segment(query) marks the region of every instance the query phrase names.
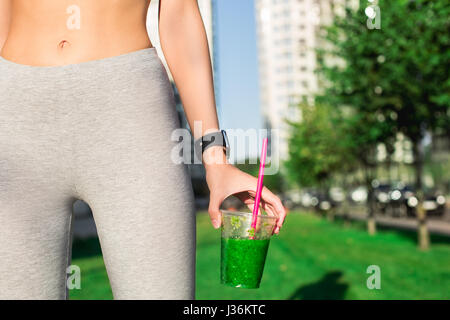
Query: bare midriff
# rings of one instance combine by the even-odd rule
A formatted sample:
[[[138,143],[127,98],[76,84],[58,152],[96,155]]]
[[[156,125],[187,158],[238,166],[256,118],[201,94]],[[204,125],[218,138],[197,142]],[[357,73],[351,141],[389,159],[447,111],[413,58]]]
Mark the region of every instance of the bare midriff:
[[[151,47],[153,46],[147,34],[146,21],[147,12],[150,0],[12,0],[11,22],[7,39],[0,54],[3,58],[19,64],[38,66],[54,66],[78,63],[115,56]]]

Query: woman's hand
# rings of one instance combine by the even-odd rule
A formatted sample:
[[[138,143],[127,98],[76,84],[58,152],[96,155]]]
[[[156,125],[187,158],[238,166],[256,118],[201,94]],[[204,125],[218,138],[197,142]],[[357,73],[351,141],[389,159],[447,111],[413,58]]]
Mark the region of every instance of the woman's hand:
[[[257,182],[257,178],[243,172],[229,163],[226,163],[226,159],[217,155],[217,151],[223,154],[223,150],[220,148],[212,147],[205,151],[204,157],[208,156],[215,159],[219,159],[223,162],[217,161],[207,161],[210,163],[205,163],[207,183],[210,191],[210,201],[208,210],[212,223],[215,228],[219,228],[221,224],[221,218],[220,205],[228,196],[233,195],[237,197],[247,205],[250,210],[253,210],[255,199]],[[268,214],[278,218],[274,233],[278,233],[283,224],[286,214],[285,208],[283,206],[280,199],[264,186],[261,196],[261,205]],[[215,156],[211,155],[216,152]]]

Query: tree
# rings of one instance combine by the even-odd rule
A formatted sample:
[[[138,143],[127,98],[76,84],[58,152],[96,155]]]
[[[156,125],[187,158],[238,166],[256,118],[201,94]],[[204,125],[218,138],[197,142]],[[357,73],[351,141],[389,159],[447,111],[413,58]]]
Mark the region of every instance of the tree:
[[[326,188],[327,184],[334,173],[344,169],[349,166],[353,159],[352,154],[348,149],[347,140],[343,136],[343,127],[339,110],[328,105],[318,105],[310,106],[307,104],[300,104],[299,106],[302,116],[301,121],[287,121],[290,126],[291,132],[289,140],[289,157],[286,163],[286,168],[290,174],[289,177],[292,181],[302,186],[307,187],[319,185]]]
[[[357,162],[353,152],[351,151],[352,145],[351,140],[347,134],[344,119],[339,109],[326,104],[317,104],[312,106],[303,103],[298,106],[302,115],[301,121],[287,121],[290,126],[290,132],[288,158],[286,164],[286,168],[290,174],[289,177],[293,183],[305,187],[319,186],[322,191],[328,194],[331,184],[337,180],[339,174],[345,174],[353,169]],[[334,220],[334,210],[327,210],[327,216],[330,220]]]
[[[367,3],[363,0],[358,11],[347,7],[344,16],[336,17],[332,26],[324,28],[325,49],[318,50],[319,74],[323,77],[325,89],[317,98],[317,102],[325,102],[340,108],[345,107],[351,110],[349,124],[355,135],[354,150],[364,163],[370,166],[373,151],[378,143],[392,143],[397,132],[403,132],[413,143],[416,190],[422,199],[422,182],[423,156],[421,142],[426,132],[441,130],[450,133],[450,81],[448,77],[450,66],[450,38],[448,32],[450,28],[450,5],[449,1],[411,0],[399,0],[397,1],[378,1],[381,8],[381,29],[369,30],[366,26],[367,17],[363,14]],[[419,235],[420,247],[426,249],[428,242],[428,237],[425,226],[424,211],[420,201],[418,212],[420,222]]]
[[[345,116],[342,119],[348,150],[353,154],[364,169],[366,187],[368,191],[368,229],[370,234],[375,234],[374,205],[373,189],[371,183],[374,177],[374,170],[377,164],[375,156],[377,146],[381,143],[392,144],[396,133],[394,124],[395,118],[388,106],[396,103],[390,98],[382,96],[381,77],[378,73],[379,65],[382,60],[383,49],[378,43],[384,40],[384,35],[366,28],[366,18],[362,10],[355,10],[347,7],[344,16],[336,16],[333,24],[322,29],[323,48],[317,50],[318,64],[318,71],[322,83],[323,91],[317,95],[316,102],[329,104],[341,110]]]
[[[392,45],[398,54],[391,54],[387,57],[394,63],[402,65],[398,78],[402,80],[397,86],[393,86],[387,94],[399,100],[398,111],[398,129],[402,132],[412,141],[413,147],[415,175],[415,183],[419,198],[423,200],[423,187],[422,178],[424,163],[424,149],[422,143],[426,132],[444,131],[449,133],[450,123],[449,107],[450,103],[450,81],[448,75],[448,71],[450,67],[450,38],[448,34],[450,27],[450,3],[446,1],[428,1],[427,0],[405,2],[401,9],[412,18],[401,22],[405,42],[401,43],[397,41]],[[425,213],[421,201],[417,212],[419,220],[419,242],[421,249],[427,249],[429,241],[425,223]],[[392,83],[396,84],[392,78]]]

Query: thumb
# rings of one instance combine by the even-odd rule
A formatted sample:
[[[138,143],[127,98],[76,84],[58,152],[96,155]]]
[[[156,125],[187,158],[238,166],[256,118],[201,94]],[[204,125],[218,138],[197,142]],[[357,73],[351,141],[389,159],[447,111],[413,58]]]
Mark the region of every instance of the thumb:
[[[208,211],[212,224],[215,229],[219,228],[221,225],[221,213],[219,208],[220,208],[221,201],[217,197],[212,194],[211,193]]]

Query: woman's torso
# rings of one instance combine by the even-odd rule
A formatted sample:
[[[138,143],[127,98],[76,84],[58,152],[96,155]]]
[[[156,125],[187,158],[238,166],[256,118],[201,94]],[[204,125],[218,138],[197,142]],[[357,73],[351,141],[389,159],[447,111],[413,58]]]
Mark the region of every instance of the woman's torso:
[[[0,55],[6,59],[20,64],[42,66],[64,65],[109,57],[147,48],[152,46],[146,30],[146,17],[150,0],[43,0],[12,0],[11,23],[8,36]]]

